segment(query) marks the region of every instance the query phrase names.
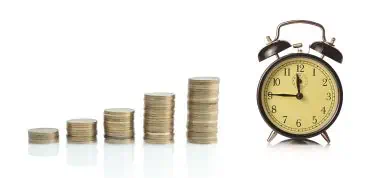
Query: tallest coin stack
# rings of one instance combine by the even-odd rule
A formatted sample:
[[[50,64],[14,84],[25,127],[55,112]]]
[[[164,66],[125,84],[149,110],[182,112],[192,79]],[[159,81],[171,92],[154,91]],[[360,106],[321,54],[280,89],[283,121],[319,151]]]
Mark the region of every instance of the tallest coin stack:
[[[215,77],[195,77],[189,79],[188,94],[188,117],[187,130],[188,142],[192,143],[203,144],[208,144],[217,143],[218,111],[219,78]]]

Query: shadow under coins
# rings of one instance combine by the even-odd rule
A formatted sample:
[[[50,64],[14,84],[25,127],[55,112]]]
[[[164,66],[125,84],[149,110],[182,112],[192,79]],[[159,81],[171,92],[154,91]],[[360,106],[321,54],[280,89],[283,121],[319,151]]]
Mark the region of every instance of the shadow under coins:
[[[217,167],[218,162],[217,157],[217,144],[204,145],[188,143],[186,149],[186,156],[188,171],[188,177],[195,178],[213,177],[217,177],[218,172]]]
[[[159,145],[151,144],[144,144],[144,177],[149,178],[160,178],[173,177],[173,159],[174,145],[172,144]]]
[[[28,147],[28,154],[32,156],[48,157],[51,156],[57,156],[59,152],[59,143],[54,143],[50,144],[29,144]]]
[[[74,144],[68,143],[67,146],[67,151],[66,156],[67,164],[71,166],[96,166],[97,162],[97,143],[85,144]]]
[[[104,174],[105,178],[132,178],[133,176],[133,171],[134,149],[134,144],[111,144],[105,143],[104,146]]]

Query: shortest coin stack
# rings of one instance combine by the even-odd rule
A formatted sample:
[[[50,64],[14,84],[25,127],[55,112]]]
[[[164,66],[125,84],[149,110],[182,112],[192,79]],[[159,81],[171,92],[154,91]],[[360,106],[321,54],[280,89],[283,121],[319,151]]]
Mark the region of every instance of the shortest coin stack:
[[[67,121],[67,135],[68,143],[94,143],[96,142],[97,128],[97,121],[94,119],[72,119]]]
[[[29,129],[28,132],[29,139],[29,143],[34,144],[41,144],[58,143],[59,141],[59,133],[58,129],[54,128],[36,128],[32,129]]]
[[[133,143],[134,141],[134,111],[133,109],[125,108],[109,108],[111,109],[106,109],[104,112],[104,122],[105,138],[105,142],[107,143],[116,144],[120,144]]]

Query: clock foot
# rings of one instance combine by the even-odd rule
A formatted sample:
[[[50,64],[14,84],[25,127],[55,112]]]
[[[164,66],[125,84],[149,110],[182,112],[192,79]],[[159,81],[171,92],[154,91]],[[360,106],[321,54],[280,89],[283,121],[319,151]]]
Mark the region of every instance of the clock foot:
[[[267,140],[267,142],[271,142],[277,135],[277,132],[273,131],[272,130]]]
[[[321,133],[321,136],[328,142],[326,143],[330,143],[330,139],[327,132],[325,131]]]

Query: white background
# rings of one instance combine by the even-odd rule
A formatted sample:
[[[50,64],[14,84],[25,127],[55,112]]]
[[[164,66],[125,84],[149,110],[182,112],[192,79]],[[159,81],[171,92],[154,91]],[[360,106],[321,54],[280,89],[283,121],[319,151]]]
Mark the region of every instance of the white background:
[[[0,115],[1,121],[0,130],[1,148],[0,157],[1,177],[29,177],[171,177],[297,177],[352,176],[368,175],[369,146],[367,129],[370,123],[368,116],[369,84],[368,33],[370,29],[368,18],[370,14],[366,1],[325,1],[321,0],[301,1],[205,1],[201,0],[171,1],[154,0],[150,1],[42,0],[0,0]],[[304,146],[277,144],[287,138],[280,136],[269,146],[266,142],[270,129],[260,117],[255,98],[258,81],[264,70],[274,59],[267,60],[262,63],[257,63],[257,54],[266,44],[265,35],[274,37],[276,26],[281,22],[294,19],[309,19],[323,24],[327,31],[327,38],[337,37],[336,46],[343,53],[344,63],[339,64],[327,59],[340,76],[344,91],[344,101],[342,111],[338,119],[328,131],[333,142],[328,147],[320,136],[312,139],[321,145]],[[220,90],[219,141],[217,145],[203,146],[186,144],[186,122],[187,78],[195,76],[217,76],[221,78]],[[143,93],[155,91],[176,92],[175,144],[171,146],[153,146],[143,144]],[[132,145],[117,146],[105,145],[103,139],[102,114],[104,109],[110,107],[128,107],[136,109],[136,143]],[[79,117],[89,117],[99,119],[99,142],[95,145],[78,146],[66,144],[65,120]],[[321,31],[305,24],[282,28],[281,38],[293,43],[304,42],[304,52],[313,41],[321,40]],[[37,147],[28,145],[27,129],[35,127],[55,127],[60,129],[60,145]],[[30,154],[55,156],[31,156]]]

